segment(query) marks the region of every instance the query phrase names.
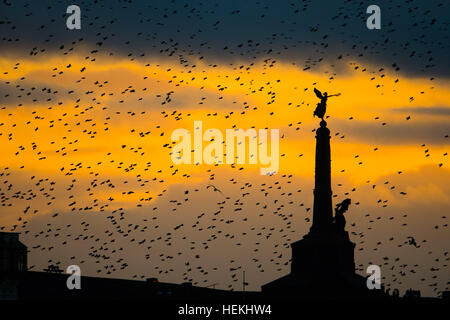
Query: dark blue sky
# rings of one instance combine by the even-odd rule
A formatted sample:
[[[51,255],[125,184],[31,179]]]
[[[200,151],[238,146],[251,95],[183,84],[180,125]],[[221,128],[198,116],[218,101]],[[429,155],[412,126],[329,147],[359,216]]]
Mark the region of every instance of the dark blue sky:
[[[341,61],[356,60],[370,63],[386,69],[400,68],[397,72],[425,76],[448,77],[450,73],[450,64],[447,57],[449,50],[449,23],[450,3],[446,1],[291,1],[198,1],[194,0],[165,1],[5,1],[0,4],[0,51],[5,55],[28,56],[34,47],[40,56],[50,51],[58,51],[62,54],[71,48],[76,51],[86,45],[91,50],[139,58],[143,55],[177,56],[182,64],[201,56],[208,62],[221,64],[238,61],[250,62],[259,59],[271,58],[295,63],[302,67],[314,67],[326,63],[338,66]],[[82,30],[71,31],[66,29],[66,7],[72,4],[80,6],[82,14]],[[377,4],[381,7],[382,30],[367,30],[365,22],[368,16],[366,9],[369,4]]]

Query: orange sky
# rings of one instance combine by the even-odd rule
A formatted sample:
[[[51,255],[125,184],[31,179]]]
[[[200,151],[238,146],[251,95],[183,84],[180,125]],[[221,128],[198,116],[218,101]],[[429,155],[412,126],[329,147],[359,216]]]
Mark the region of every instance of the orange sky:
[[[231,193],[235,191],[228,180],[235,176],[239,181],[274,184],[284,175],[291,175],[297,180],[312,181],[314,169],[314,130],[319,121],[311,115],[318,100],[311,90],[315,87],[341,96],[329,99],[327,120],[332,136],[332,162],[333,190],[340,197],[345,196],[337,184],[341,182],[348,191],[354,188],[361,192],[358,198],[365,210],[380,210],[379,198],[386,200],[396,208],[422,207],[430,204],[448,208],[450,200],[445,179],[449,175],[448,150],[448,118],[423,112],[423,108],[450,108],[450,81],[440,79],[410,78],[389,73],[371,72],[372,67],[353,62],[344,73],[332,75],[325,69],[318,73],[303,71],[296,66],[277,62],[272,64],[262,61],[253,65],[213,66],[200,62],[189,70],[168,60],[129,61],[121,58],[99,57],[95,62],[74,56],[63,58],[56,56],[45,60],[21,60],[18,66],[14,60],[0,58],[0,80],[9,91],[0,106],[1,160],[2,173],[8,176],[0,190],[8,196],[3,197],[4,225],[9,229],[21,217],[21,222],[36,219],[39,214],[53,215],[88,206],[94,212],[119,208],[135,210],[144,214],[157,205],[170,207],[176,190],[180,191],[178,201],[182,198],[182,188],[190,186],[204,187],[210,182],[211,174],[219,171],[213,184]],[[177,128],[185,128],[193,132],[194,120],[203,120],[203,129],[264,128],[280,129],[280,172],[271,178],[258,176],[261,165],[215,166],[172,165],[170,155],[170,133]],[[414,132],[423,127],[424,133],[437,128],[446,128],[446,132],[437,132],[433,138],[414,138]],[[387,177],[399,181],[394,190],[382,185]],[[32,99],[43,87],[59,93],[39,94],[36,103]],[[32,202],[25,195],[28,189],[35,189],[37,195]],[[22,215],[27,206],[40,211],[34,215]],[[312,201],[312,189],[304,189],[302,195]],[[107,180],[114,181],[114,188],[108,186],[100,183]],[[438,237],[449,240],[447,231]],[[89,189],[93,181],[100,186]],[[26,96],[35,87],[33,94]]]

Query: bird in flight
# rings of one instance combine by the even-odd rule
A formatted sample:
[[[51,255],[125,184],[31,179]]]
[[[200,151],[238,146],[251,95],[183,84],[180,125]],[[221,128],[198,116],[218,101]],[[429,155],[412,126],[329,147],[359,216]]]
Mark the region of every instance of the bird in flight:
[[[222,194],[223,196],[223,192],[219,189],[213,185],[212,184],[208,184],[206,187],[206,189],[209,189],[210,187],[213,188],[213,191],[216,191]]]

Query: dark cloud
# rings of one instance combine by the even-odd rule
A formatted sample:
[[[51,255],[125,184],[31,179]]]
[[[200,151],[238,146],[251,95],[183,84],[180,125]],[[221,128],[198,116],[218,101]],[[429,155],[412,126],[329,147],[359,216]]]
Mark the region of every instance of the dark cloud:
[[[428,115],[435,116],[446,117],[450,116],[450,107],[413,107],[415,108],[409,107],[405,107],[407,108],[398,108],[394,109],[394,111],[403,113],[407,114]]]
[[[9,4],[1,4],[0,29],[3,36],[0,42],[0,50],[16,54],[27,55],[31,52],[54,51],[64,54],[69,54],[86,46],[99,52],[119,54],[133,58],[143,58],[156,55],[177,57],[183,65],[192,56],[223,63],[251,60],[270,57],[296,63],[301,67],[313,67],[328,63],[338,66],[351,60],[357,60],[390,70],[408,74],[447,77],[450,73],[450,65],[447,61],[449,32],[447,20],[450,4],[446,2],[412,1],[398,3],[394,1],[378,1],[382,16],[382,30],[370,30],[366,29],[366,7],[374,3],[370,1],[301,1],[296,2],[282,1],[162,1],[105,2],[79,2],[82,14],[82,30],[68,31],[65,25],[67,2],[41,1],[30,2],[14,1]],[[85,52],[93,57],[97,53]]]
[[[333,124],[335,131],[345,135],[347,139],[351,139],[362,140],[368,143],[381,144],[417,144],[421,143],[434,144],[446,144],[450,143],[450,141],[444,136],[450,134],[450,125],[448,121],[442,120],[419,122],[411,120],[403,123],[398,122],[388,123],[384,126],[380,123],[365,121],[349,121],[334,119]]]
[[[33,104],[40,104],[44,103],[49,104],[54,104],[62,101],[68,98],[74,99],[73,94],[69,93],[71,90],[59,85],[53,83],[50,85],[27,80],[23,81],[18,80],[7,83],[0,83],[0,106],[29,106]]]

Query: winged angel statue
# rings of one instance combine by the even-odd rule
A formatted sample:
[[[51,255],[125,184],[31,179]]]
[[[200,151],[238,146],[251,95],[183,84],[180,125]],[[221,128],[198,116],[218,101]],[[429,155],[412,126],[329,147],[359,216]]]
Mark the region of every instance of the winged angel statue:
[[[334,96],[338,96],[342,95],[340,93],[332,95],[328,95],[325,91],[322,95],[321,91],[320,91],[315,88],[314,87],[314,91],[316,95],[321,101],[318,103],[313,115],[318,117],[324,120],[323,118],[324,118],[326,111],[326,107],[327,99],[330,97]]]

